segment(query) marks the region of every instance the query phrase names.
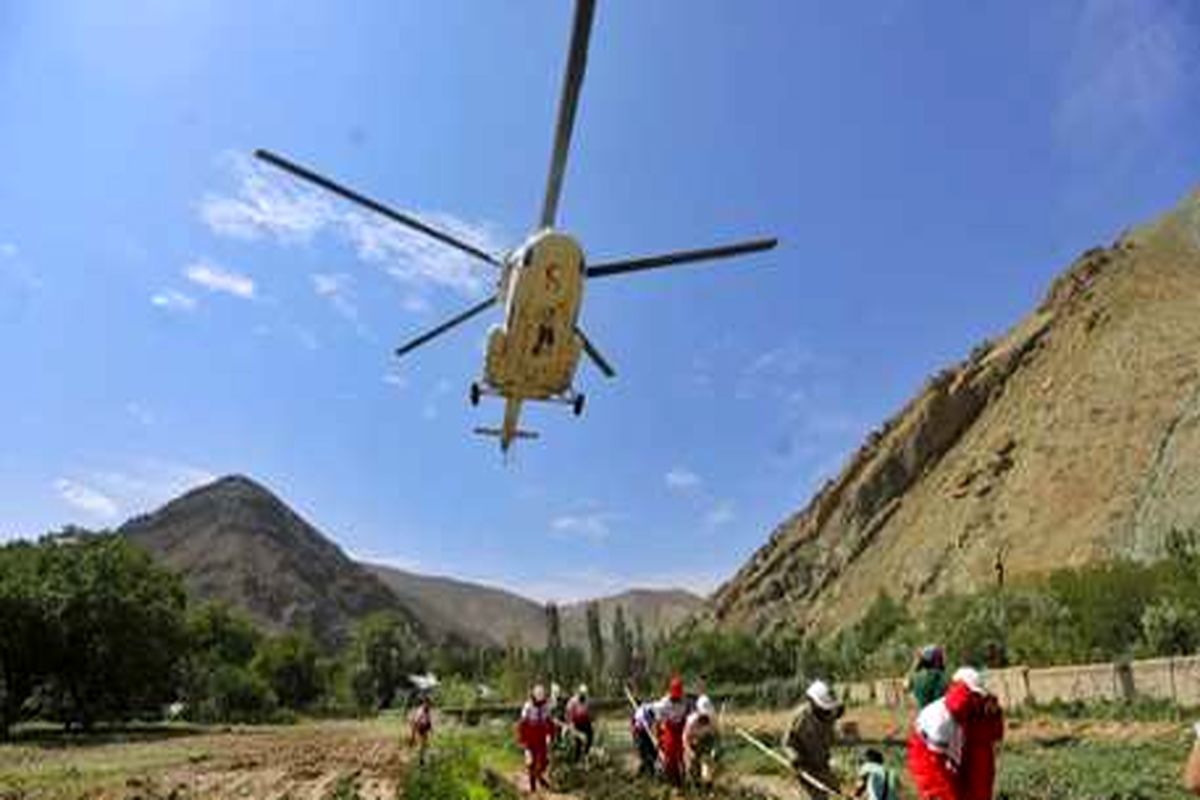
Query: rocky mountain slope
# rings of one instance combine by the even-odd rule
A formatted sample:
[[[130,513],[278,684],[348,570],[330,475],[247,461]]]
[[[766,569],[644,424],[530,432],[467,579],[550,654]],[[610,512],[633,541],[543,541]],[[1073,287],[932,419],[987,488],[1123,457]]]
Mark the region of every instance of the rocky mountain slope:
[[[443,577],[424,576],[380,565],[364,564],[367,568],[392,589],[430,632],[438,636],[452,635],[460,639],[479,644],[503,646],[516,641],[527,647],[542,648],[547,643],[544,605],[504,590]],[[636,617],[641,616],[648,638],[668,632],[702,607],[704,600],[683,590],[653,590],[635,589],[598,600],[604,634],[609,635],[616,606],[621,606],[631,627]],[[565,644],[587,647],[585,603],[571,603],[560,608],[562,634]]]
[[[310,629],[320,641],[333,648],[345,643],[355,620],[377,610],[394,610],[411,621],[414,636],[435,642],[451,639],[472,644],[503,646],[515,640],[528,647],[544,647],[546,639],[545,613],[542,604],[500,589],[447,578],[418,575],[383,566],[355,563],[340,548],[259,483],[243,476],[229,476],[188,492],[154,512],[128,521],[119,531],[183,576],[190,592],[201,599],[219,599],[241,609],[269,631]],[[701,598],[678,590],[635,590],[599,601],[606,636],[617,604],[623,605],[631,626],[635,616],[642,616],[648,637],[671,629],[701,606]],[[583,603],[562,607],[562,629],[565,642],[582,646],[587,644]]]
[[[230,476],[188,492],[154,512],[128,521],[119,531],[182,574],[190,593],[203,599],[221,599],[245,611],[267,630],[307,629],[329,647],[345,643],[354,620],[377,610],[394,610],[413,620],[410,610],[378,578],[350,559],[334,544],[268,490],[246,477]]]
[[[1110,247],[1088,250],[1055,281],[1040,305],[998,340],[978,346],[966,360],[932,377],[918,395],[867,440],[835,479],[826,484],[804,509],[778,526],[767,542],[713,597],[710,616],[719,625],[764,631],[791,624],[828,630],[857,618],[880,589],[918,605],[939,592],[979,588],[998,579],[1122,554],[1145,558],[1157,554],[1170,527],[1200,526],[1200,198],[1198,194],[1158,221],[1131,232]]]

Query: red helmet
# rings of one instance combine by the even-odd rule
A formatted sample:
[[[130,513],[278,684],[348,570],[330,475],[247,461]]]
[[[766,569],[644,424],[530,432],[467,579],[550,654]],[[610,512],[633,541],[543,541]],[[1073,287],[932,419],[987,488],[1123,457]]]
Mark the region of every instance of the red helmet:
[[[682,678],[676,675],[671,678],[669,686],[669,697],[673,700],[679,700],[683,699],[684,693],[684,686]]]

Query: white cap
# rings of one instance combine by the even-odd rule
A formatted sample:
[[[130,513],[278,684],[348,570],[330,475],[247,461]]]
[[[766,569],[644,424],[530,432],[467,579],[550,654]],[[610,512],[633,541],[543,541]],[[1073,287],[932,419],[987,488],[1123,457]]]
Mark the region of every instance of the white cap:
[[[828,684],[822,680],[815,680],[809,686],[806,691],[807,698],[820,708],[829,711],[836,710],[839,706],[839,702]]]
[[[582,683],[578,686],[577,693],[581,695],[587,695],[589,691],[587,685]]]
[[[957,682],[961,682],[965,685],[973,692],[977,694],[986,694],[987,690],[985,686],[984,676],[977,670],[971,667],[961,667],[953,674],[952,681]]]
[[[714,715],[714,709],[713,704],[707,695],[703,695],[697,700],[696,707],[696,711],[701,715],[710,717]]]

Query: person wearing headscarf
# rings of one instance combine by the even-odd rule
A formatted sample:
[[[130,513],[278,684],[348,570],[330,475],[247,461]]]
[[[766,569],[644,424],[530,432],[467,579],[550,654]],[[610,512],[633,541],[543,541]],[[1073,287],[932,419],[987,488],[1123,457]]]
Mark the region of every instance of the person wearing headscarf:
[[[907,688],[915,700],[918,712],[926,706],[943,696],[949,683],[946,675],[944,651],[942,647],[931,644],[921,648],[917,654],[914,666],[908,677]]]

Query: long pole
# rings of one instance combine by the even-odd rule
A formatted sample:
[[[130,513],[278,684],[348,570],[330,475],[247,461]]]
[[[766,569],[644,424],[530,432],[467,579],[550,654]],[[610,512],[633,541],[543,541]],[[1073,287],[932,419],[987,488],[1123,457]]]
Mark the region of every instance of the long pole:
[[[789,770],[794,771],[800,779],[814,788],[824,793],[849,800],[853,800],[852,796],[844,794],[838,790],[831,787],[801,768],[795,765],[784,756],[740,727],[734,727],[735,732],[759,750]]]

